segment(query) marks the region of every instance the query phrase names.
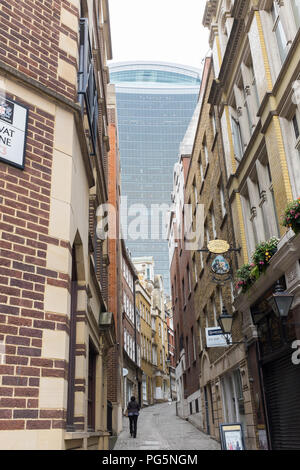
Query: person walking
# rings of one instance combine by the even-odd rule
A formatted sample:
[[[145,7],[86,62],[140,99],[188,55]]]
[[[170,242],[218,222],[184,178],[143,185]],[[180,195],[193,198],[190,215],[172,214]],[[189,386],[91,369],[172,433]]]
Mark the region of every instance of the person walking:
[[[136,438],[137,430],[137,422],[139,414],[140,407],[136,400],[134,396],[132,396],[130,401],[128,403],[127,408],[130,425],[130,436]]]

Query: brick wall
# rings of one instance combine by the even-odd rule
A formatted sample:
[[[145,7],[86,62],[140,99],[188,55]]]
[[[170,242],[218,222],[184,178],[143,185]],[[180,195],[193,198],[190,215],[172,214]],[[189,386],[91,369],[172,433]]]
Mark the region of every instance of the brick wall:
[[[27,141],[26,164],[24,172],[0,162],[0,307],[0,340],[3,346],[0,368],[1,381],[0,394],[0,430],[64,428],[65,410],[55,410],[39,409],[39,386],[41,377],[54,377],[67,378],[67,361],[43,357],[42,352],[44,332],[58,330],[68,331],[68,319],[66,315],[47,313],[44,309],[44,296],[46,284],[70,289],[69,275],[47,269],[46,264],[47,249],[50,244],[66,247],[66,242],[48,236],[50,201],[52,151],[54,127],[54,117],[29,103],[23,103],[29,107],[28,137]],[[21,96],[9,96],[22,103]]]
[[[45,86],[51,90],[72,100],[76,98],[76,86],[77,64],[76,54],[78,38],[78,21],[79,15],[78,8],[66,0],[2,0],[0,6],[0,22],[2,26],[0,32],[0,60],[10,67]],[[74,50],[74,54],[67,53],[65,44],[71,51],[70,44]]]

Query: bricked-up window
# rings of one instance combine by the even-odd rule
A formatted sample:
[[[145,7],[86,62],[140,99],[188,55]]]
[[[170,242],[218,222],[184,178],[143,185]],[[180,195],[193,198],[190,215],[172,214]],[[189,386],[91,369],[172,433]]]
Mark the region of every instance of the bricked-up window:
[[[94,347],[90,341],[89,346],[88,371],[88,431],[95,431],[95,400],[96,392],[95,394],[96,384],[96,364],[97,354]]]
[[[88,23],[88,18],[80,18],[80,43],[79,60],[78,83],[78,97],[82,110],[82,114],[87,116],[90,140],[91,148],[91,154],[96,154],[96,144],[98,125],[98,96],[95,77],[93,59],[89,36]]]

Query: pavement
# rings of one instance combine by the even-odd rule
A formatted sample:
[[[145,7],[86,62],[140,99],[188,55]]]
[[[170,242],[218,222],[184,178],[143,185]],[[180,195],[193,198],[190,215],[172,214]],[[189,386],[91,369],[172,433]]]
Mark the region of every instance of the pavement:
[[[170,403],[163,403],[150,406],[141,410],[138,420],[137,433],[137,438],[131,438],[129,431],[129,418],[123,417],[123,430],[119,435],[115,446],[113,450],[206,450],[220,450],[220,444],[199,430],[190,423],[176,415],[176,409],[175,402]]]

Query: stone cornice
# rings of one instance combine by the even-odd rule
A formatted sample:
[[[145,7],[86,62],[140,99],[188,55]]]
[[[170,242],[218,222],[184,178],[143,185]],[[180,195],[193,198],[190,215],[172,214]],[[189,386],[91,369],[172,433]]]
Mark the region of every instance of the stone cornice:
[[[218,2],[220,0],[210,0],[206,2],[206,4],[203,16],[202,22],[203,26],[210,28],[211,22],[215,15],[217,10]]]

